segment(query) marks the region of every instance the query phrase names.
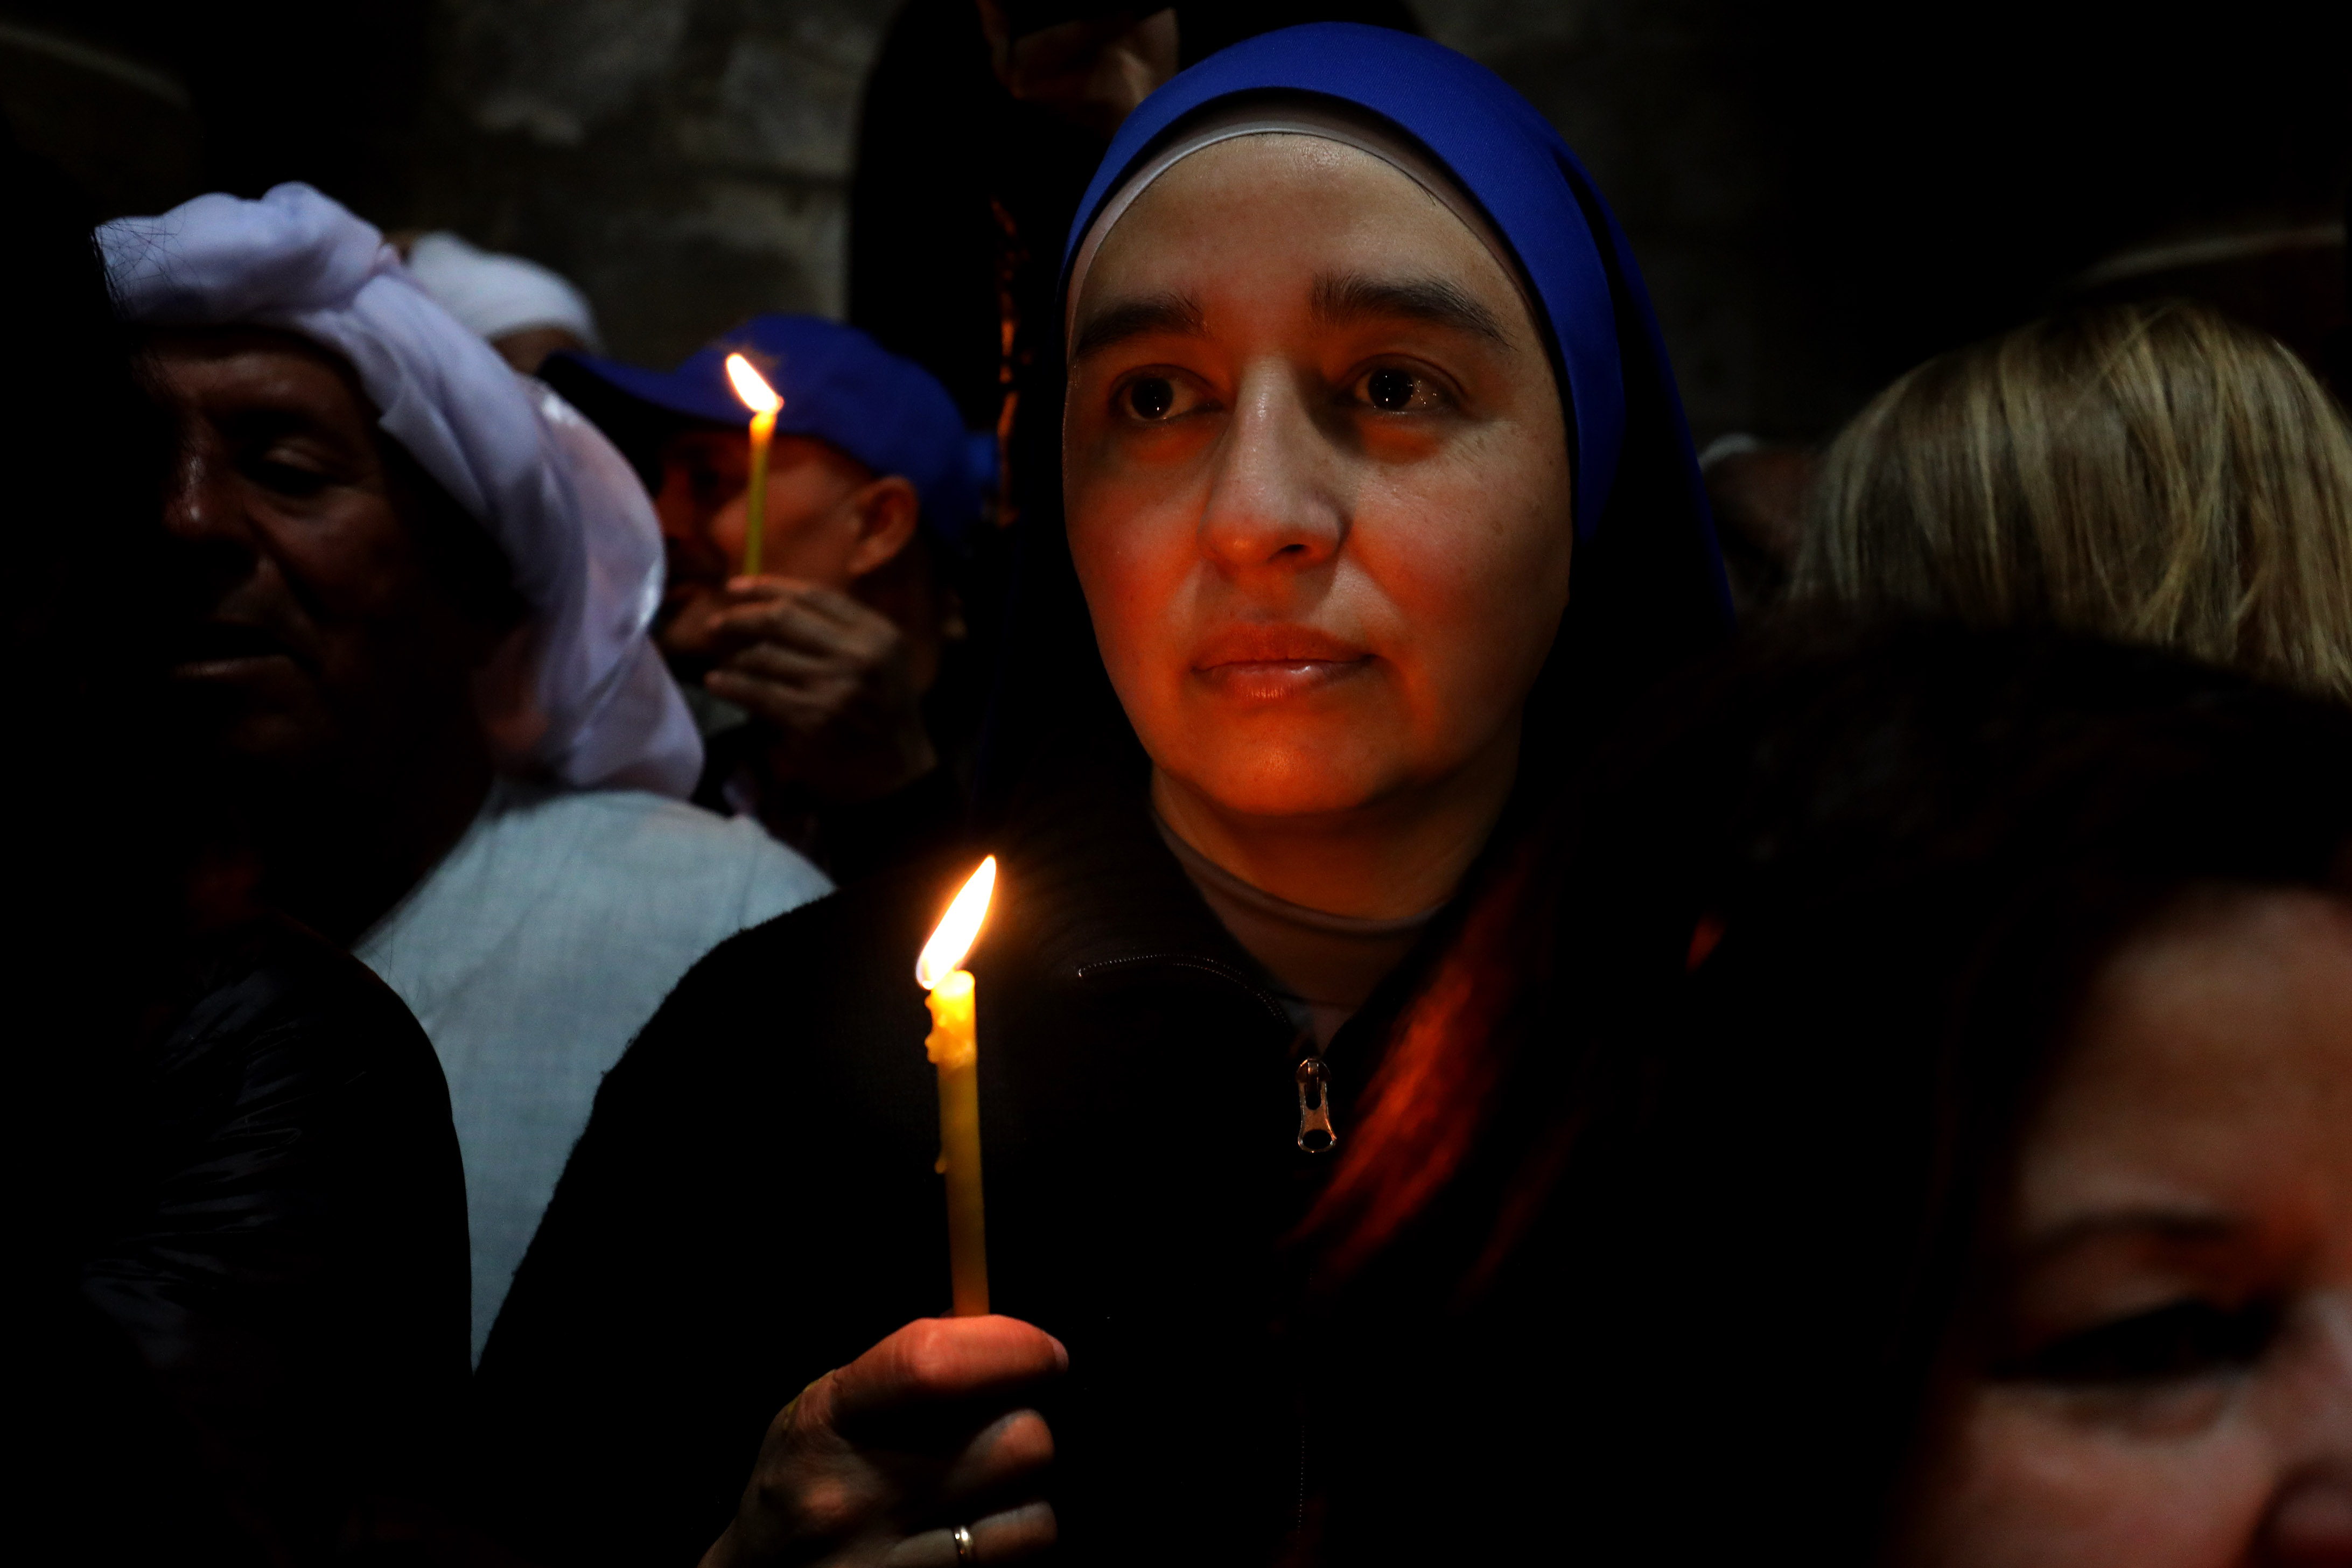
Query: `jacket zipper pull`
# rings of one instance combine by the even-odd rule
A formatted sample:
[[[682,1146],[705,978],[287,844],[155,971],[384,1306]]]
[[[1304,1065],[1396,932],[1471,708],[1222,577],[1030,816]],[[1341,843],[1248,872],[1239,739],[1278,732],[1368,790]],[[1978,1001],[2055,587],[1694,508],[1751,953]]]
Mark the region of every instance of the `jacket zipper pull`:
[[[1338,1141],[1329,1109],[1329,1070],[1320,1056],[1309,1056],[1300,1062],[1296,1074],[1299,1108],[1299,1122],[1296,1146],[1308,1154],[1323,1154],[1335,1148]]]

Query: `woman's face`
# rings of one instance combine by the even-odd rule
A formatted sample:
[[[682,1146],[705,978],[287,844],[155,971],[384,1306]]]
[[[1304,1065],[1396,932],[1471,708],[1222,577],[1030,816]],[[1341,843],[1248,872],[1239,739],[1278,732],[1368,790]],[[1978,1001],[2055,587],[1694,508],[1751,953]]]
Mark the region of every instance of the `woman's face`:
[[[1906,1562],[1945,1568],[2131,1565],[2135,1568],[2340,1568],[2352,1563],[2352,909],[2314,894],[2217,896],[2131,942],[2096,984],[2080,1039],[2024,1142],[2006,1288],[1994,1313],[1986,1371],[1967,1385],[1937,1444]]]
[[[1142,194],[1102,244],[1076,306],[1065,443],[1068,535],[1109,676],[1162,780],[1213,810],[1254,818],[1345,813],[1454,784],[1469,772],[1507,780],[1516,764],[1519,713],[1566,605],[1571,543],[1570,474],[1562,408],[1543,345],[1512,278],[1465,226],[1401,173],[1357,150],[1303,135],[1257,135],[1228,141],[1186,158]]]

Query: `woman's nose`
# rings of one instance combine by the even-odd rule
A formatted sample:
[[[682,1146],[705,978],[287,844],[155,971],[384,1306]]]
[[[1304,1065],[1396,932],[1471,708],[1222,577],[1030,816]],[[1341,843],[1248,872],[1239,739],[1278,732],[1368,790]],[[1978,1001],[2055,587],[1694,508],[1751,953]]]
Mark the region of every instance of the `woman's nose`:
[[[1286,367],[1269,366],[1245,374],[1237,391],[1234,413],[1219,447],[1214,478],[1200,529],[1202,552],[1230,572],[1295,571],[1326,563],[1339,550],[1348,531],[1344,454],[1314,416],[1307,392]]]

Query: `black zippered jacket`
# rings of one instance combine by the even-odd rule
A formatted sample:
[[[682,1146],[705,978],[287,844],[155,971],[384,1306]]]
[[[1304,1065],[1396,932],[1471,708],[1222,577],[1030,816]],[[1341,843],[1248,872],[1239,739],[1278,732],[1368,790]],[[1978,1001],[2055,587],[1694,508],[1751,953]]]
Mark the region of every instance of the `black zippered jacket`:
[[[929,1025],[912,961],[971,861],[963,857],[856,886],[732,939],[692,971],[610,1077],[489,1342],[478,1373],[483,1494],[512,1544],[551,1563],[692,1563],[730,1521],[767,1425],[799,1389],[914,1318],[944,1313],[950,1294],[934,1075],[921,1045]],[[1004,851],[995,902],[975,953],[992,1306],[1051,1331],[1070,1349],[1071,1375],[1045,1405],[1058,1452],[1052,1487],[1067,1562],[1235,1562],[1277,1558],[1311,1521],[1319,1368],[1312,1334],[1288,1320],[1286,1237],[1328,1167],[1299,1149],[1297,1064],[1309,1048],[1155,835],[1139,785],[1071,789],[1061,810]],[[1405,978],[1400,972],[1327,1050],[1340,1133]]]

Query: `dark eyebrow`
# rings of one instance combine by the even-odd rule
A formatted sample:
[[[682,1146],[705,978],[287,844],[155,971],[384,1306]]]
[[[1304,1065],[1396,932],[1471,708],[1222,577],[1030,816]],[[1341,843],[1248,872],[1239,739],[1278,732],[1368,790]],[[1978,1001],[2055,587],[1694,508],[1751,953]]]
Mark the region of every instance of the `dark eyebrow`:
[[[1197,302],[1184,294],[1166,294],[1120,301],[1089,318],[1079,329],[1071,353],[1073,362],[1129,338],[1149,333],[1204,337],[1207,332],[1204,314]]]
[[[1436,277],[1393,280],[1348,274],[1318,278],[1314,286],[1313,308],[1316,318],[1328,324],[1380,317],[1403,318],[1483,337],[1500,344],[1508,341],[1501,321],[1486,308],[1454,283]]]

